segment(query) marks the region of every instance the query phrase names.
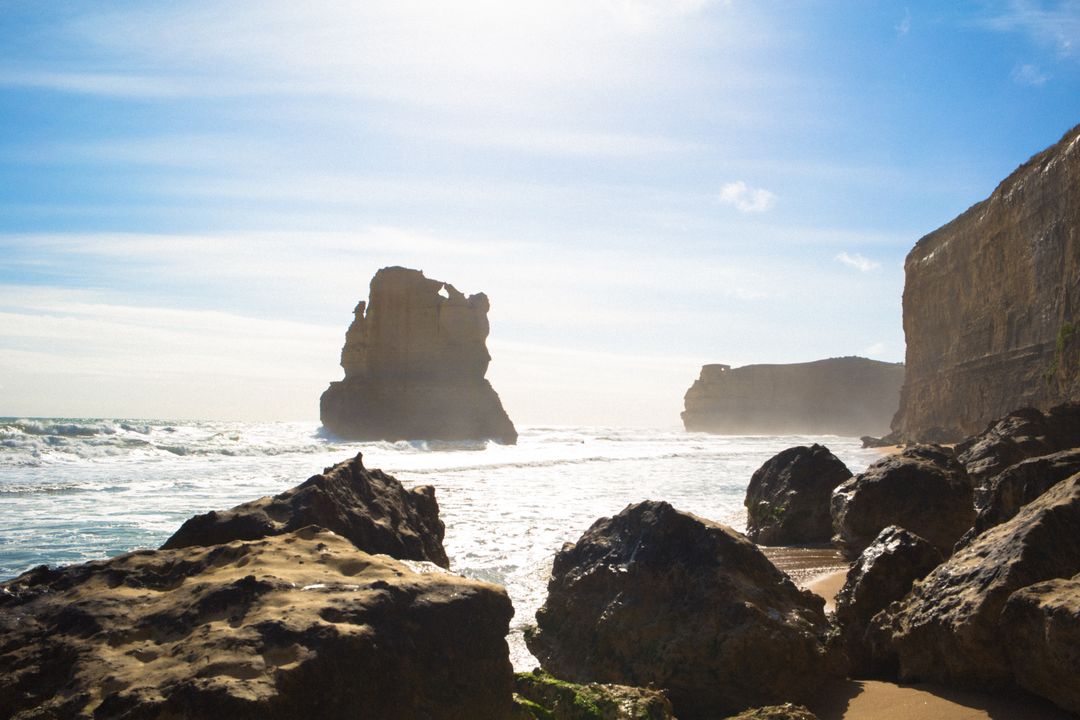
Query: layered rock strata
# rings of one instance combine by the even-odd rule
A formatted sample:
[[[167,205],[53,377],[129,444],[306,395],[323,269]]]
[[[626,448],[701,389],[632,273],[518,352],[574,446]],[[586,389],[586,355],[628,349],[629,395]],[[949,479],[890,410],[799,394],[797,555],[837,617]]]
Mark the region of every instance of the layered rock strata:
[[[330,720],[363,717],[388,720],[504,718],[512,711],[513,676],[505,639],[513,609],[503,588],[454,576],[428,563],[409,564],[359,551],[343,537],[315,527],[260,540],[172,550],[140,551],[107,560],[57,569],[37,568],[0,586],[0,715],[18,720],[34,718],[213,718],[283,720],[312,717]]]
[[[920,239],[906,258],[903,304],[907,372],[899,411],[892,425],[901,441],[956,440],[979,431],[992,419],[1019,407],[1043,408],[1080,395],[1080,337],[1077,332],[1080,289],[1080,126],[1069,131],[1058,143],[1033,157],[1008,177],[989,196],[946,225]]]
[[[447,568],[449,562],[442,543],[445,530],[432,486],[420,486],[408,491],[393,477],[377,469],[369,470],[363,466],[362,453],[353,458],[326,469],[298,486],[273,497],[266,497],[223,511],[214,511],[190,518],[163,544],[162,549],[173,549],[197,545],[206,546],[283,534],[311,525],[317,525],[341,535],[360,549],[370,553],[383,553],[399,559],[426,560]]]
[[[353,440],[495,440],[502,443],[516,443],[517,433],[485,375],[491,358],[487,350],[489,300],[482,292],[467,297],[448,283],[426,278],[421,271],[397,267],[381,268],[371,281],[369,300],[356,305],[354,320],[347,332],[341,358],[345,380],[331,383],[320,399],[322,425],[336,435]]]
[[[754,542],[764,545],[826,544],[833,534],[830,513],[830,497],[834,488],[850,478],[852,474],[843,463],[824,446],[815,444],[809,447],[802,446],[786,449],[763,464],[751,477],[744,504],[747,508],[747,536]]]
[[[897,407],[905,366],[855,357],[842,357],[797,364],[750,365],[733,369],[728,365],[712,364],[703,366],[699,378],[685,394],[682,418],[686,430],[728,434],[835,434],[855,437],[886,432]]]
[[[577,682],[601,682],[664,688],[681,720],[720,717],[742,709],[788,701],[805,702],[845,671],[842,655],[826,642],[829,627],[822,599],[795,587],[789,578],[774,567],[754,544],[730,528],[677,511],[667,503],[649,501],[629,506],[613,518],[601,518],[574,544],[568,544],[556,555],[546,601],[537,614],[537,627],[525,640],[543,668],[559,678]]]

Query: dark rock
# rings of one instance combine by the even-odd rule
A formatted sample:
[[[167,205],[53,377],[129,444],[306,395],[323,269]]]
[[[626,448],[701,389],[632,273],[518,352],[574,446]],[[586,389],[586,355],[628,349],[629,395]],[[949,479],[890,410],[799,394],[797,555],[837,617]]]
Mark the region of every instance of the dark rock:
[[[425,562],[414,565],[361,552],[341,537],[316,527],[254,541],[172,550],[142,551],[46,573],[27,573],[0,586],[0,715],[17,720],[36,718],[210,718],[292,720],[298,718],[465,719],[509,717],[512,706],[513,677],[505,638],[513,611],[503,588],[454,576]]]
[[[882,632],[887,634],[898,659],[900,679],[907,681],[929,681],[978,686],[994,686],[1009,682],[1012,676],[1000,614],[1012,592],[1045,580],[1070,577],[1080,573],[1080,474],[1061,482],[1023,509],[1012,519],[986,531],[915,585],[907,596],[873,619]]]
[[[818,720],[817,716],[803,706],[787,703],[783,704],[747,710],[736,715],[731,716],[726,720]]]
[[[362,455],[358,453],[355,458],[326,469],[298,486],[273,497],[266,497],[239,505],[227,511],[215,511],[189,518],[161,548],[170,549],[196,545],[209,546],[239,540],[249,540],[290,532],[309,525],[317,525],[341,535],[365,552],[386,554],[399,559],[426,560],[447,568],[449,564],[442,542],[445,532],[432,486],[421,486],[408,491],[393,477],[379,470],[368,470],[363,466]]]
[[[956,449],[959,461],[963,464],[976,487],[982,487],[993,477],[1012,465],[1025,459],[1050,454],[1059,449],[1053,439],[1044,414],[1038,410],[1030,407],[1013,411],[992,423],[980,434],[972,437],[957,445]]]
[[[900,408],[892,425],[905,442],[927,442],[930,428],[942,428],[953,440],[978,432],[991,420],[1021,406],[1044,408],[1080,395],[1080,337],[1077,333],[1076,300],[1080,287],[1080,204],[1075,193],[1080,181],[1080,126],[1068,131],[1058,143],[1033,157],[1004,180],[988,198],[920,240],[906,257],[903,319],[906,341],[906,377]]]
[[[971,526],[975,517],[972,486],[963,468],[949,450],[939,446],[919,445],[905,448],[902,452],[884,457],[870,466],[867,470],[842,484],[834,490],[831,500],[832,524],[836,534],[833,539],[847,557],[854,559],[888,526],[895,525],[905,528],[929,541],[947,555],[955,543]]]
[[[751,365],[733,369],[729,365],[713,364],[703,366],[699,378],[685,394],[684,426],[687,430],[727,434],[834,434],[852,436],[886,431],[898,405],[905,366],[857,357],[842,357],[797,364]]]
[[[1065,710],[1080,715],[1080,574],[1068,579],[1057,579],[1033,584],[1012,594],[1006,603],[1001,620],[1006,646],[1016,680],[1019,685],[1050,700]]]
[[[976,503],[978,511],[973,528],[957,543],[957,548],[964,547],[982,532],[1012,518],[1022,506],[1035,500],[1054,485],[1080,471],[1080,450],[1074,449],[1021,461],[989,479],[985,487],[976,491]]]
[[[747,536],[756,543],[766,545],[785,545],[827,543],[832,535],[830,512],[830,496],[834,488],[851,477],[851,473],[843,463],[824,446],[815,444],[810,447],[800,446],[787,449],[767,461],[753,474],[748,487],[745,502],[747,509]]]
[[[523,720],[675,720],[670,702],[662,692],[644,688],[599,683],[577,684],[559,680],[539,670],[528,673],[518,673],[515,677],[516,702]]]
[[[321,398],[321,418],[325,427],[335,435],[356,440],[493,440],[512,445],[518,436],[498,397],[485,376],[490,359],[486,346],[489,300],[483,293],[466,297],[450,284],[424,277],[421,271],[397,267],[381,268],[371,281],[369,302],[360,302],[354,312],[356,316],[347,333],[341,359],[346,379],[331,383]]]
[[[839,625],[854,678],[887,677],[895,674],[895,661],[885,644],[868,634],[873,617],[892,603],[901,599],[909,592],[914,582],[923,578],[944,560],[942,553],[928,541],[902,528],[890,526],[883,530],[862,553],[848,572],[845,583],[836,597],[835,619]]]
[[[729,528],[676,510],[666,503],[649,501],[626,507],[617,517],[599,519],[576,544],[568,544],[556,555],[546,602],[537,614],[538,629],[526,635],[527,644],[547,672],[572,682],[604,682],[664,688],[681,720],[708,718],[754,706],[809,699],[845,671],[842,655],[826,642],[829,630],[822,599],[799,589],[767,560],[753,543]]]

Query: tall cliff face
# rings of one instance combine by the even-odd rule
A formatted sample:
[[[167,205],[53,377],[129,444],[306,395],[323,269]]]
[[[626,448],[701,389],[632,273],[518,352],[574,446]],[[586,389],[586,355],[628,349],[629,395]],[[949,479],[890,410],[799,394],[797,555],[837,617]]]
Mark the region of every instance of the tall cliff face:
[[[904,377],[904,365],[855,357],[844,357],[805,363],[776,365],[751,365],[733,369],[726,365],[704,365],[699,378],[685,395],[684,425],[687,430],[731,434],[834,434],[854,436],[884,433],[896,410]]]
[[[1080,126],[1069,131],[1060,142],[1029,160],[996,188],[992,195],[941,228],[920,239],[906,259],[903,312],[907,349],[907,375],[899,411],[892,426],[901,440],[954,440],[981,431],[988,422],[1014,409],[1029,405],[1045,409],[1063,400],[1077,397],[1080,389],[1080,338],[1076,337],[1077,312],[1080,307]]]
[[[505,443],[516,443],[517,433],[485,375],[490,359],[486,346],[489,303],[484,293],[466,296],[447,283],[426,278],[421,271],[398,267],[380,269],[371,281],[369,300],[358,303],[353,322],[347,332],[341,359],[346,379],[332,383],[321,399],[321,419],[326,428],[337,435],[358,440],[438,439],[443,440],[492,439]]]

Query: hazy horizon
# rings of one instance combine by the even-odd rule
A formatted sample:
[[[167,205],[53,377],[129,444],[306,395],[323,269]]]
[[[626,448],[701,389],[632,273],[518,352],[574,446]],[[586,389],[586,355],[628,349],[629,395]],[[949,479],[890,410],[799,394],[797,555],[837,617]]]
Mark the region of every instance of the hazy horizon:
[[[683,395],[705,364],[790,363],[854,354],[897,363],[904,360],[901,302],[904,257],[917,240],[984,198],[1013,170],[1080,121],[1080,5],[1074,2],[873,3],[616,0],[592,3],[283,2],[41,3],[0,3],[0,416],[318,420],[318,395],[342,374],[338,358],[354,307],[379,267],[402,264],[491,300],[488,377],[517,424],[678,425]]]

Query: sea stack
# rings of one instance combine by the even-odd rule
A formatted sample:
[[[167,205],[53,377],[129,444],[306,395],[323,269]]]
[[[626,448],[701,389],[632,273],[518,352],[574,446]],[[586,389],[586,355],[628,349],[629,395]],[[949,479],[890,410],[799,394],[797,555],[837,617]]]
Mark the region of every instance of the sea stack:
[[[944,226],[920,239],[906,258],[903,304],[907,373],[899,411],[892,426],[901,441],[954,441],[982,430],[990,421],[1012,410],[1029,406],[1044,410],[1063,401],[1080,397],[1080,223],[1080,129],[1077,125],[1055,145],[1038,154],[1002,181],[990,196]]]
[[[344,380],[331,383],[320,399],[321,420],[326,429],[342,438],[357,440],[495,440],[506,445],[515,443],[518,435],[497,394],[485,377],[490,358],[486,346],[489,300],[482,292],[467,297],[447,282],[426,278],[421,271],[397,266],[380,269],[371,281],[369,300],[356,305],[355,317],[347,332],[340,362],[346,374]]]
[[[898,405],[904,374],[904,364],[883,362],[857,357],[840,357],[804,363],[749,365],[732,369],[729,365],[713,364],[703,366],[699,378],[686,393],[682,419],[687,430],[727,434],[832,434],[854,436],[881,434],[887,430]]]

